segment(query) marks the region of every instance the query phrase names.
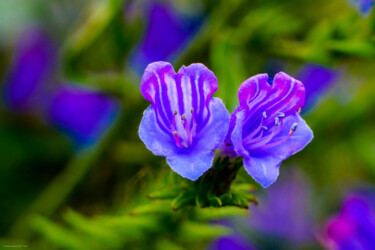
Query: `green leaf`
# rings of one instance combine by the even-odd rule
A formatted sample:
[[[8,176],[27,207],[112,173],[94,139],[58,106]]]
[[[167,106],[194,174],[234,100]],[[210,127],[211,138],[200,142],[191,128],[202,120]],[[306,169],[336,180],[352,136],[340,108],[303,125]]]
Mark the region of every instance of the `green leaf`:
[[[179,236],[180,236],[182,240],[187,241],[195,242],[197,241],[210,240],[217,237],[227,234],[231,232],[231,229],[228,228],[224,226],[218,225],[209,224],[197,222],[186,221],[186,222],[182,224],[179,232]]]
[[[132,215],[150,214],[161,213],[169,213],[171,212],[171,208],[170,203],[166,202],[162,202],[158,201],[160,202],[155,202],[148,204],[141,205],[133,209],[130,213]]]
[[[171,205],[172,209],[175,211],[176,211],[181,208],[188,205],[193,205],[195,201],[195,193],[192,191],[181,192],[176,198],[172,200]]]
[[[68,230],[40,216],[35,216],[31,221],[31,225],[33,229],[43,235],[47,240],[56,245],[62,248],[73,249],[97,249],[92,245],[90,240],[70,230]]]
[[[199,209],[195,209],[194,212],[194,219],[198,220],[199,221],[209,221],[219,219],[241,216],[246,216],[248,215],[248,211],[242,208],[229,206],[217,208],[212,207]]]
[[[88,219],[77,213],[69,209],[63,216],[65,220],[75,228],[95,238],[99,241],[108,246],[113,247],[119,247],[122,241],[119,235],[115,233],[109,228],[104,227],[93,220]]]
[[[174,187],[169,187],[164,189],[153,192],[149,194],[148,195],[149,198],[154,199],[170,199],[174,198],[180,194],[182,190],[183,189],[179,186],[172,186]]]

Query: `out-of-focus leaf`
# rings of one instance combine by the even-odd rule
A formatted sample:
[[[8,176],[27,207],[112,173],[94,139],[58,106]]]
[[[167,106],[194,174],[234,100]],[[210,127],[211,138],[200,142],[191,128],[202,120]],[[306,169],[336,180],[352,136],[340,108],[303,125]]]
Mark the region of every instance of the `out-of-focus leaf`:
[[[186,221],[186,222],[182,224],[179,233],[180,237],[185,241],[191,241],[189,242],[209,240],[229,233],[232,231],[230,229],[224,226],[211,224],[202,223],[196,222]]]
[[[77,250],[86,249],[95,249],[95,246],[90,243],[93,242],[81,235],[77,234],[77,233],[70,230],[64,228],[42,217],[34,217],[31,221],[31,225],[34,229],[41,234],[51,242],[56,245],[62,248],[71,249],[79,249]]]
[[[180,194],[183,190],[180,185],[179,187],[178,185],[176,186],[170,187],[153,192],[149,194],[148,195],[149,198],[154,199],[170,199],[174,198]]]
[[[172,200],[171,205],[172,209],[176,211],[181,208],[188,205],[193,205],[195,202],[195,193],[192,191],[186,191],[181,193],[178,196]]]
[[[375,45],[366,41],[356,40],[341,40],[339,41],[330,41],[327,45],[328,48],[334,51],[343,53],[351,55],[360,56],[368,58],[372,58],[375,54]]]
[[[95,39],[99,36],[113,19],[115,15],[125,1],[123,0],[101,0],[99,1],[95,1],[89,9],[88,13],[86,13],[85,20],[78,22],[79,26],[75,30],[65,45],[65,49],[68,57],[74,57],[85,49],[92,44]]]
[[[87,233],[89,237],[93,237],[107,246],[114,247],[119,247],[121,243],[121,239],[118,234],[113,231],[109,230],[109,229],[95,223],[95,221],[88,219],[77,213],[69,209],[63,216],[65,220],[75,228],[83,232]]]
[[[170,213],[171,211],[171,207],[169,202],[165,202],[155,201],[157,202],[148,203],[150,204],[141,205],[133,209],[130,213],[132,215],[150,214],[161,213]]]
[[[235,44],[233,40],[230,32],[226,32],[224,31],[213,41],[211,49],[211,56],[210,60],[214,71],[217,77],[220,84],[220,87],[217,92],[217,95],[222,98],[227,107],[230,111],[235,109],[238,104],[237,98],[233,98],[236,96],[239,85],[246,79],[245,74],[243,68],[243,62],[241,58],[243,55],[239,46]]]
[[[226,207],[215,208],[213,207],[197,209],[194,210],[194,218],[199,221],[209,221],[214,220],[231,217],[243,216],[247,216],[248,211],[244,209],[237,207],[226,206]]]

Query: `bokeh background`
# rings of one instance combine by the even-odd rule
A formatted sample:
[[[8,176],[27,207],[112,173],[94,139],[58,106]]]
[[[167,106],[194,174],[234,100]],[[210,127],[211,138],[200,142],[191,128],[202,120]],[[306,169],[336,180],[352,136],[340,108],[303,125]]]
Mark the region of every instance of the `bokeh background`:
[[[214,1],[208,0],[150,1],[112,0],[1,0],[0,5],[0,91],[0,247],[45,249],[375,249],[375,202],[373,189],[375,182],[375,17],[372,10],[373,1],[323,0]],[[148,193],[179,182],[191,183],[173,174],[163,158],[152,155],[139,139],[137,131],[144,109],[149,105],[140,95],[139,86],[142,73],[148,63],[159,60],[171,61],[175,68],[197,62],[203,63],[217,75],[219,86],[216,96],[222,98],[230,112],[237,106],[237,87],[247,78],[259,73],[268,73],[271,79],[279,70],[286,72],[305,83],[307,99],[302,115],[314,132],[315,138],[305,149],[282,164],[279,180],[268,189],[261,188],[241,169],[238,178],[254,185],[259,204],[240,211],[224,208],[218,212],[189,209],[185,211],[173,211],[163,203],[151,203]]]

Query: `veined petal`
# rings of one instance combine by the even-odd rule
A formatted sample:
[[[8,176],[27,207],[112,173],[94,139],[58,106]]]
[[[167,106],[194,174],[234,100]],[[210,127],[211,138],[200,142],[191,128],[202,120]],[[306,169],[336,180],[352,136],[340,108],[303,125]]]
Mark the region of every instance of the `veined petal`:
[[[207,151],[191,150],[191,151],[176,153],[166,157],[168,165],[172,168],[173,172],[174,171],[183,177],[184,177],[193,181],[197,180],[198,178],[212,166],[214,155],[213,151]]]
[[[234,127],[232,131],[230,136],[231,142],[236,153],[241,156],[245,157],[249,157],[249,152],[244,148],[243,141],[243,123],[246,117],[246,111],[247,110],[244,109],[240,110],[234,114],[232,114],[231,121],[235,122],[234,123]]]
[[[201,151],[202,150],[214,150],[218,148],[223,142],[227,133],[229,125],[229,114],[223,103],[221,99],[217,98],[212,98],[212,101],[209,102],[209,109],[211,113],[210,119],[205,127],[199,134],[197,137],[197,143],[196,148]]]
[[[245,106],[245,107],[250,104],[252,104],[253,105],[255,100],[258,99],[258,100],[264,98],[268,93],[271,89],[271,87],[268,83],[268,75],[266,74],[258,74],[244,81],[241,85],[238,91],[238,95],[239,101],[241,106]]]
[[[297,114],[285,118],[283,127],[281,131],[269,144],[275,143],[276,146],[265,149],[260,148],[251,151],[248,157],[245,157],[244,162],[245,168],[250,175],[264,187],[268,187],[277,179],[279,172],[279,167],[282,161],[303,149],[313,138],[313,134],[311,130],[302,118]],[[293,124],[297,124],[297,129],[287,140],[283,141],[288,135]],[[277,143],[279,141],[282,143]]]
[[[193,64],[187,67],[182,67],[176,74],[171,64],[164,62],[156,62],[149,65],[146,69],[142,80],[141,91],[146,100],[151,101],[151,107],[145,111],[139,131],[139,136],[149,150],[157,155],[166,156],[168,163],[174,171],[184,177],[195,180],[200,176],[212,165],[213,157],[213,151],[223,143],[229,127],[229,115],[222,101],[217,98],[212,98],[212,94],[217,90],[217,80],[214,74],[202,64]]]
[[[204,122],[208,115],[209,111],[208,104],[213,94],[218,88],[218,84],[217,79],[212,71],[210,71],[207,67],[200,63],[195,63],[188,66],[189,67],[182,66],[178,73],[181,77],[181,87],[183,95],[184,105],[184,112],[188,114],[189,108],[193,107],[195,111],[195,114],[197,122]]]
[[[148,149],[156,155],[161,156],[173,155],[176,149],[175,141],[158,126],[156,119],[155,111],[151,105],[144,111],[142,120],[139,129],[139,136],[145,145],[147,149]]]
[[[250,78],[241,85],[238,93],[240,105],[231,116],[231,122],[227,139],[227,145],[222,152],[231,155],[231,145],[238,156],[244,156],[244,165],[249,174],[257,181],[265,187],[269,186],[276,180],[279,173],[279,166],[282,161],[288,157],[304,148],[311,140],[313,136],[311,130],[300,117],[297,112],[304,105],[305,97],[305,89],[302,83],[285,73],[281,72],[275,75],[272,86],[267,83],[268,78],[267,74],[260,74]]]

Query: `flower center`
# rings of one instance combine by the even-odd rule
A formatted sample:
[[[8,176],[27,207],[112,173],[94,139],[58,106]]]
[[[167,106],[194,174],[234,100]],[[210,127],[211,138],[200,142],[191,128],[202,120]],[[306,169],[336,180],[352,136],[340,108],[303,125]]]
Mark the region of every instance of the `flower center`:
[[[171,129],[176,145],[180,148],[184,147],[186,148],[190,146],[193,142],[193,137],[196,135],[197,125],[194,114],[194,110],[192,107],[190,113],[181,115],[179,115],[177,110],[175,110],[172,120]]]
[[[264,126],[264,120],[267,119],[267,113],[263,112],[260,124],[257,128],[244,138],[244,140],[248,146],[248,149],[260,149],[265,150],[279,145],[283,143],[289,139],[296,130],[298,125],[297,123],[293,123],[288,134],[289,135],[284,136],[277,140],[273,141],[271,140],[282,131],[284,117],[285,119],[285,114],[281,112],[278,113],[274,120],[274,125],[270,127]]]

